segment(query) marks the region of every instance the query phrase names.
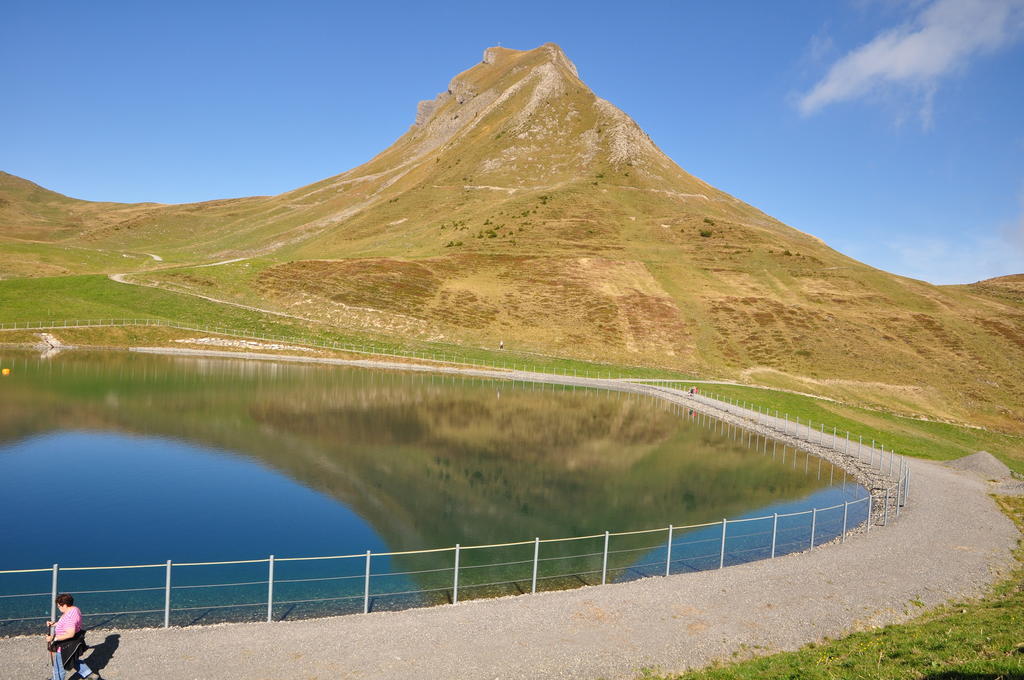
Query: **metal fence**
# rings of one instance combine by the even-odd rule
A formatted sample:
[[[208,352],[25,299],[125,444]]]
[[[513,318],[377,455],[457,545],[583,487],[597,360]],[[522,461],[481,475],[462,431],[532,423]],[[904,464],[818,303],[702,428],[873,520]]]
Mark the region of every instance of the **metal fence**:
[[[758,451],[775,456],[780,441],[799,440],[838,454],[859,478],[868,480],[868,494],[847,498],[847,489],[861,491],[861,486],[843,484],[843,502],[820,508],[699,524],[561,538],[537,538],[509,543],[403,551],[308,557],[279,557],[213,562],[181,562],[93,567],[52,567],[0,571],[0,635],[28,632],[34,623],[56,614],[53,601],[59,589],[76,593],[93,628],[116,621],[121,626],[187,625],[220,620],[273,620],[408,608],[504,595],[522,594],[712,569],[804,551],[834,540],[843,542],[854,528],[889,524],[891,514],[897,517],[908,498],[911,474],[903,457],[871,441],[870,445],[818,426],[744,402],[628,384],[629,389],[666,398],[678,406],[702,403],[775,433],[775,437],[757,434]],[[18,329],[123,325],[151,325],[244,337],[233,331],[150,320],[69,321],[59,326],[18,324]],[[401,356],[349,345],[322,343],[316,346],[387,356]],[[704,426],[725,429],[726,422],[701,412]],[[300,342],[290,339],[252,336],[263,341]],[[740,428],[730,425],[729,436],[740,437]],[[812,456],[803,450],[805,470]],[[11,324],[0,324],[0,330],[13,329]]]
[[[175,562],[97,567],[61,567],[0,571],[5,586],[0,597],[0,633],[17,634],[48,618],[43,612],[49,602],[49,619],[55,616],[53,601],[59,590],[74,592],[94,627],[115,621],[121,626],[170,626],[229,620],[272,620],[400,609],[506,595],[523,594],[712,569],[809,550],[833,540],[844,541],[851,530],[866,523],[871,514],[872,496],[863,495],[827,507],[684,526],[505,543],[420,550],[309,557],[268,557],[260,559],[212,562]],[[9,592],[20,585],[36,588],[25,592]]]

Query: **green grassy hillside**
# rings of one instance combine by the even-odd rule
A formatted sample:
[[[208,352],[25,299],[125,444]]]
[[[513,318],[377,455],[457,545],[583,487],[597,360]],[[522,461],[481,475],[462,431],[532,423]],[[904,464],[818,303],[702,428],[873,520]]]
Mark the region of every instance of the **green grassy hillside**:
[[[491,47],[481,62],[457,76],[434,101],[421,103],[414,125],[390,147],[360,167],[286,194],[176,206],[99,204],[69,199],[5,174],[0,185],[0,279],[92,273],[129,273],[125,280],[302,317],[325,329],[426,342],[495,346],[594,360],[655,366],[828,396],[846,401],[1019,432],[1024,430],[1024,288],[1013,279],[941,288],[867,267],[687,173],[666,157],[629,117],[590,91],[559,47],[549,44],[527,52]],[[154,289],[138,289],[141,297],[160,294]]]

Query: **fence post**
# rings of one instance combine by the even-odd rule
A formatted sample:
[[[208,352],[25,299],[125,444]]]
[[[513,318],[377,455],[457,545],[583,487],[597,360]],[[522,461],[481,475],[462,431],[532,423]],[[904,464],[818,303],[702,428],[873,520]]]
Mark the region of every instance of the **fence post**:
[[[896,487],[896,499],[895,508],[896,516],[898,519],[900,512],[901,492],[902,484],[899,482],[897,482]]]
[[[867,517],[865,531],[867,534],[870,530],[870,527],[872,522],[873,498],[869,490],[868,495],[868,504]]]
[[[666,567],[665,575],[668,576],[670,575],[671,563],[671,559],[673,536],[673,525],[670,524],[668,528],[667,550]]]
[[[772,530],[771,551],[770,557],[775,558],[776,548],[777,527],[778,521],[778,514],[777,512],[773,514],[773,526]]]
[[[815,532],[816,528],[816,520],[817,508],[812,508],[812,519],[810,535],[810,549],[813,549],[814,545]]]
[[[606,530],[604,538],[604,543],[602,567],[602,585],[606,584],[607,574],[607,564],[609,541],[610,533]]]
[[[726,535],[727,527],[727,518],[723,518],[722,523],[721,547],[720,552],[720,563],[719,567],[720,569],[724,567],[725,548]]]
[[[164,627],[169,628],[169,621],[171,597],[171,583],[172,561],[167,559],[166,566],[165,591],[164,622]]]
[[[56,621],[56,605],[55,601],[58,593],[58,579],[59,565],[55,563],[52,567],[52,578],[51,597],[50,604],[51,608],[50,613],[50,621]]]
[[[535,537],[535,541],[532,576],[531,593],[536,593],[536,587],[538,570],[539,552],[539,537]]]
[[[457,604],[458,600],[458,583],[459,571],[460,549],[460,544],[456,544],[455,547],[454,570],[453,587],[453,604]]]
[[[905,473],[904,503],[906,501],[909,495],[909,488],[911,473],[908,466],[908,468]]]
[[[887,526],[888,513],[889,497],[889,488],[886,488],[885,493],[883,513],[883,526]]]
[[[370,582],[371,568],[371,551],[367,549],[366,554],[365,570],[364,585],[364,601],[363,614],[368,613],[369,609]]]
[[[267,613],[267,622],[272,622],[273,591],[274,579],[274,555],[270,554],[268,561],[268,590]]]
[[[848,510],[849,502],[845,500],[844,504],[843,521],[842,530],[841,543],[845,543],[846,533],[847,535],[847,530]]]

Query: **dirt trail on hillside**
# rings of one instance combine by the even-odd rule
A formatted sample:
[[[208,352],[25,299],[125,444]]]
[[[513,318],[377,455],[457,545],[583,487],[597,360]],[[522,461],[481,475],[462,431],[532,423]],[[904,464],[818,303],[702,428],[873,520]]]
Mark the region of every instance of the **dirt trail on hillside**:
[[[178,294],[188,295],[216,303],[261,313],[313,323],[321,323],[314,319],[290,314],[235,302],[228,301],[185,290],[178,290],[152,283],[145,283],[127,280],[128,273],[111,273],[107,275],[110,280],[121,284],[152,288]],[[225,264],[223,262],[214,264]]]
[[[867,627],[905,620],[921,610],[912,600],[928,606],[980,593],[1014,563],[1011,552],[1019,533],[988,496],[988,483],[970,474],[925,461],[910,460],[913,485],[909,504],[893,524],[852,535],[845,543],[819,547],[810,552],[703,572],[645,579],[627,583],[405,611],[301,621],[164,629],[97,631],[91,634],[92,645],[117,634],[117,650],[101,672],[109,680],[162,676],[194,680],[295,678],[314,679],[361,678],[439,679],[634,678],[644,667],[676,672],[754,648],[767,652],[788,649]],[[12,678],[46,678],[49,669],[39,638],[0,639],[0,656]],[[499,375],[525,380],[625,387],[624,383],[508,372]],[[764,427],[763,416],[749,412],[752,428]],[[465,370],[472,375],[500,372]]]

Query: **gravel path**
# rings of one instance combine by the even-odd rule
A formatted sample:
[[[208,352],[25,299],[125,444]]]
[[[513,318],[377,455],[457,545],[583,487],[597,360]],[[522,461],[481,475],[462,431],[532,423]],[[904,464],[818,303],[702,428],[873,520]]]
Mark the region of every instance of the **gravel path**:
[[[266,624],[230,624],[168,629],[96,631],[90,635],[105,678],[120,680],[158,676],[187,680],[298,678],[308,679],[371,678],[459,679],[634,678],[643,667],[678,671],[753,650],[760,652],[798,648],[805,643],[867,627],[905,620],[919,611],[912,599],[929,607],[958,597],[976,595],[1011,566],[1018,532],[988,497],[988,484],[973,475],[924,461],[912,460],[913,496],[896,522],[810,552],[710,571],[558,592],[471,602],[425,609]],[[0,638],[0,655],[8,678],[48,678],[48,661],[39,638]],[[774,425],[764,415],[756,428]],[[693,400],[668,391],[672,399]],[[856,473],[870,478],[869,467]]]

